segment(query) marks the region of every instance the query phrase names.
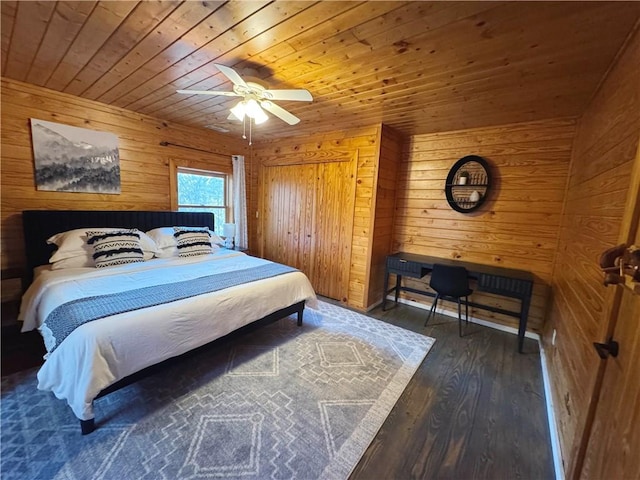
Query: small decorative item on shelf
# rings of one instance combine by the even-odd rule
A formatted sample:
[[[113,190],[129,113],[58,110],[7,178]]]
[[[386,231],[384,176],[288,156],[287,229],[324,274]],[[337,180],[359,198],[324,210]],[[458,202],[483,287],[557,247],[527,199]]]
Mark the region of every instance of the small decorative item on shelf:
[[[223,233],[225,238],[224,243],[225,248],[232,249],[234,248],[235,223],[225,223],[223,226]]]
[[[469,197],[469,201],[472,202],[478,202],[480,199],[480,194],[477,190],[473,190],[475,191],[472,191]]]
[[[458,180],[458,184],[461,185],[466,185],[468,182],[469,177],[469,173],[466,171],[462,171],[459,176]]]

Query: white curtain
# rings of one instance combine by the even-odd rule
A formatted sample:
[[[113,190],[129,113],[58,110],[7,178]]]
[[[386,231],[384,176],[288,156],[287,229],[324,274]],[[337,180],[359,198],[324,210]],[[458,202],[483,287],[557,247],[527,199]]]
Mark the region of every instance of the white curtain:
[[[235,246],[244,249],[248,248],[247,215],[247,209],[244,156],[240,155],[232,155],[233,175],[232,181],[234,220],[236,225],[235,234]]]

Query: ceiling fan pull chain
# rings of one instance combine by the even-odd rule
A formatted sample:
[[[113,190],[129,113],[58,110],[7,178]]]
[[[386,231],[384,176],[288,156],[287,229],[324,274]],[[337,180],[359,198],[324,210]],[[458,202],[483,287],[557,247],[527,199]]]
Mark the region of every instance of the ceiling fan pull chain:
[[[246,136],[246,115],[244,115],[243,118],[243,133],[242,138],[244,139],[248,138]]]
[[[252,120],[250,117],[249,122],[249,144],[251,147],[252,143]]]

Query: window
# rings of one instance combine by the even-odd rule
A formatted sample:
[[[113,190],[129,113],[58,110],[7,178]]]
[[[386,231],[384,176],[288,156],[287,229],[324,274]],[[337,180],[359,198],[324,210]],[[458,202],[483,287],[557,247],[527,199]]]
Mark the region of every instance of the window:
[[[178,211],[189,212],[213,212],[215,219],[215,232],[219,235],[223,234],[223,224],[231,221],[229,200],[228,179],[226,174],[192,169],[178,168],[177,177]]]

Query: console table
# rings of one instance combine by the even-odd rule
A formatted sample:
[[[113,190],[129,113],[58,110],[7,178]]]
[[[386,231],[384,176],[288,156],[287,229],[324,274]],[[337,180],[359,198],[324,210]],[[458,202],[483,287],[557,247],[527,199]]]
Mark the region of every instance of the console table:
[[[477,280],[476,290],[521,300],[521,310],[517,312],[501,309],[493,306],[470,301],[466,302],[462,301],[470,306],[514,317],[519,318],[518,339],[518,351],[522,353],[525,333],[534,280],[533,275],[529,272],[521,270],[490,266],[461,261],[401,252],[387,256],[385,274],[382,309],[385,310],[387,294],[395,290],[395,303],[397,303],[400,290],[435,297],[434,293],[401,285],[402,276],[421,278],[430,273],[435,263],[456,266],[462,266],[467,269],[469,278]],[[396,283],[392,290],[388,288],[389,274],[396,274]]]

